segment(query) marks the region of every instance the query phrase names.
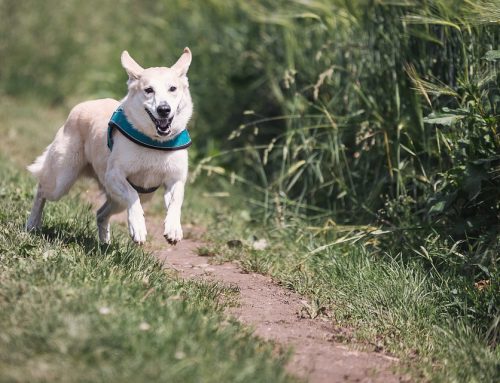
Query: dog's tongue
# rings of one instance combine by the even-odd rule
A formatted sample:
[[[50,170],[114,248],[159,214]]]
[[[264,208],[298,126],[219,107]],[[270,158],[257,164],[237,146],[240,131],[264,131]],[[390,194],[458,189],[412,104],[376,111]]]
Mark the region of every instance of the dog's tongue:
[[[160,121],[159,119],[159,124],[160,128],[165,129],[168,127],[168,121],[169,123],[168,119],[161,119]]]

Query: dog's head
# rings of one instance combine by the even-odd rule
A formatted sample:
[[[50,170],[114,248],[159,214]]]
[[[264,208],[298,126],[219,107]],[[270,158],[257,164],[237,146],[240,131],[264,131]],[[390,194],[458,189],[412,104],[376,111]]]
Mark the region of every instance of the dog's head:
[[[128,94],[123,104],[127,116],[135,126],[146,134],[159,140],[168,139],[174,136],[184,129],[191,115],[192,109],[187,73],[191,62],[192,56],[189,48],[185,48],[183,53],[174,65],[170,67],[155,67],[144,69],[125,51],[121,54],[121,62],[129,77],[128,84]]]

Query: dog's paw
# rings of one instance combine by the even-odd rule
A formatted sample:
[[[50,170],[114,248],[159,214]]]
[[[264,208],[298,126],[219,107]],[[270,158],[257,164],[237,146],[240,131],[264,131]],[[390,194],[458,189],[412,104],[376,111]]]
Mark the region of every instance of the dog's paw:
[[[106,226],[106,224],[102,224],[98,222],[98,234],[100,243],[105,244],[109,244],[110,242],[110,227],[109,222]]]
[[[145,225],[146,224],[140,225],[129,225],[129,232],[131,237],[134,242],[140,245],[144,244],[146,241],[147,231]]]
[[[25,226],[25,230],[28,232],[37,231],[41,229],[42,223],[41,216],[35,216],[30,215]]]
[[[41,223],[37,222],[28,221],[25,226],[25,231],[30,232],[38,231],[41,227]]]
[[[183,237],[183,232],[180,223],[176,224],[171,224],[165,223],[165,225],[164,236],[168,243],[174,245],[181,241]]]
[[[129,231],[131,237],[134,242],[140,245],[144,244],[146,240],[147,232],[145,222],[143,215],[139,215],[134,217],[129,215],[128,223]]]

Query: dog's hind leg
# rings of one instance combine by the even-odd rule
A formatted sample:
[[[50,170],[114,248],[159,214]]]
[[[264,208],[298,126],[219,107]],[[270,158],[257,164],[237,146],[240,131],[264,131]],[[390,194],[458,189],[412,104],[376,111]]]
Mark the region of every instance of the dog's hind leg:
[[[107,244],[110,242],[110,226],[109,222],[111,215],[112,215],[124,210],[124,208],[108,197],[106,201],[98,210],[96,216],[98,230],[99,242]]]
[[[44,176],[40,180],[40,185],[43,197],[50,201],[56,201],[68,193],[69,190],[82,173],[82,171],[87,164],[84,159],[82,147],[81,151],[76,151],[72,153],[56,153],[52,156],[48,157],[45,166],[46,168]]]
[[[58,132],[52,144],[48,146],[42,155],[38,157],[32,165],[28,166],[28,170],[37,178],[38,182],[37,190],[32,210],[25,228],[29,231],[40,227],[42,222],[42,211],[46,200],[51,201],[56,201],[66,194],[79,176],[86,164],[83,142],[77,131],[72,131],[65,125]]]
[[[46,199],[42,197],[39,186],[36,192],[32,209],[29,217],[26,224],[26,230],[29,231],[38,230],[41,226],[42,220],[43,210],[46,200]]]

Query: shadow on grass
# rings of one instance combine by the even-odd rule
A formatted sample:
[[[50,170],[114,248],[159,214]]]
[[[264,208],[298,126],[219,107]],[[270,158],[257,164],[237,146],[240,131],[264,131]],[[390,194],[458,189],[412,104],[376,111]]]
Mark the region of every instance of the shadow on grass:
[[[61,244],[71,246],[77,246],[83,249],[87,255],[99,255],[118,250],[119,246],[115,243],[105,244],[100,243],[97,239],[97,235],[91,235],[86,231],[75,229],[72,225],[62,224],[57,224],[53,225],[48,225],[33,233],[53,244]]]

